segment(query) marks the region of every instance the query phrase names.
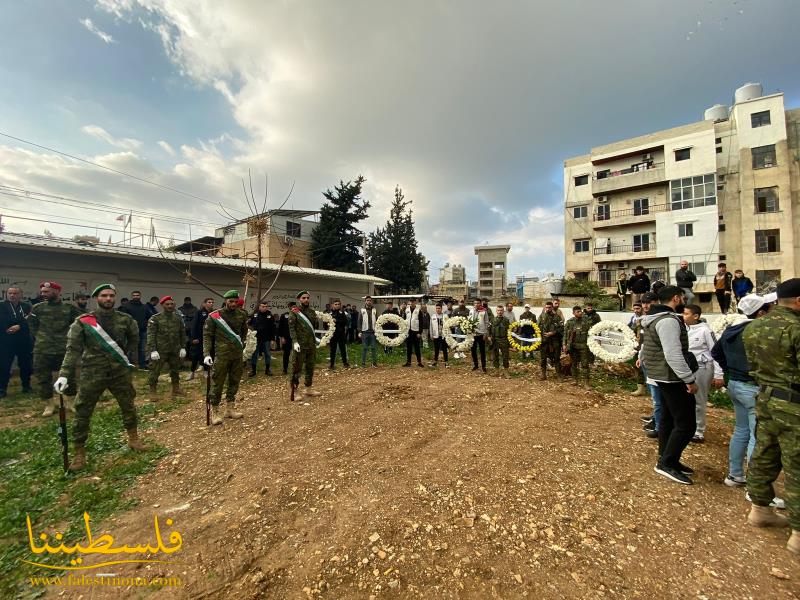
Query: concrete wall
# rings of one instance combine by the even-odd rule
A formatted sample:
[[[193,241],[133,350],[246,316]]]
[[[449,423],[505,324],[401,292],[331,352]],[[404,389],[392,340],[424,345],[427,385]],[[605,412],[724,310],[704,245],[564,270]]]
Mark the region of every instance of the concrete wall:
[[[28,248],[4,248],[0,252],[0,281],[3,291],[11,284],[21,285],[25,298],[37,295],[39,281],[52,280],[62,284],[64,297],[69,300],[79,291],[90,291],[100,283],[113,283],[118,288],[118,298],[129,297],[131,291],[139,289],[146,300],[151,296],[173,295],[180,305],[184,296],[190,296],[196,306],[205,297],[214,297],[218,307],[221,299],[175,270],[162,260],[83,254]],[[282,274],[268,298],[272,306],[283,307],[303,288],[311,291],[311,304],[319,309],[334,298],[340,298],[343,303],[362,303],[362,296],[372,293],[371,283],[296,274]],[[237,289],[243,293],[242,272],[219,266],[196,265],[192,267],[192,274],[214,289],[223,293],[229,289]],[[245,302],[248,309],[254,305],[257,293],[252,287]],[[272,282],[274,274],[264,273],[262,277],[264,291]],[[174,263],[182,272],[187,265]]]

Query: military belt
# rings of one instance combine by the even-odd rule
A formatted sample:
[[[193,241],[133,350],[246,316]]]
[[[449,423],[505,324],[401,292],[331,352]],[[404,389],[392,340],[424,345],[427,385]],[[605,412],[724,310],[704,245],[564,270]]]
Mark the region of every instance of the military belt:
[[[765,394],[769,398],[773,398],[794,403],[800,403],[800,393],[793,392],[775,388],[771,386],[764,386],[759,386],[759,391]]]

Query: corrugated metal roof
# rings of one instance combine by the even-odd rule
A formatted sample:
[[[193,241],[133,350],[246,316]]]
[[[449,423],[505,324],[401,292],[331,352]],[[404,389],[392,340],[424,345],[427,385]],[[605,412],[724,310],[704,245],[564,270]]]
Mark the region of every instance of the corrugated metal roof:
[[[0,233],[0,246],[26,247],[47,250],[58,250],[67,252],[80,253],[136,259],[155,260],[161,261],[166,257],[170,262],[215,266],[223,266],[245,268],[254,268],[256,260],[212,257],[182,253],[164,252],[164,258],[158,250],[103,244],[91,245],[60,238],[50,238],[34,235],[11,233]],[[374,276],[294,266],[284,266],[281,272],[317,277],[369,282],[389,285],[390,281]],[[278,264],[262,262],[262,270],[275,272],[280,268]]]

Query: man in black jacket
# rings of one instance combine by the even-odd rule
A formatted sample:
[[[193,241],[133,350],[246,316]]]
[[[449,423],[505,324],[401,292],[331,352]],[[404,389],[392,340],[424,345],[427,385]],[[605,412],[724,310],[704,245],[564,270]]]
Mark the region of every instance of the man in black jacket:
[[[646,293],[650,291],[650,280],[645,271],[643,266],[637,266],[634,273],[628,281],[627,286],[632,295],[632,302],[641,302],[641,297]]]
[[[203,355],[202,341],[204,324],[209,315],[213,310],[214,299],[209,297],[204,299],[200,308],[196,311],[194,319],[192,320],[189,337],[191,350],[191,373],[190,378],[193,379],[198,365],[202,361]],[[208,370],[207,366],[203,365],[203,370]]]
[[[283,352],[282,370],[284,374],[288,374],[288,368],[290,356],[292,348],[292,341],[289,329],[289,315],[292,308],[296,306],[296,302],[290,301],[287,306],[288,310],[280,316],[278,326],[278,334]]]
[[[249,375],[251,377],[255,376],[259,354],[263,353],[265,358],[265,371],[266,375],[271,376],[271,345],[275,338],[275,321],[266,300],[259,301],[257,310],[250,319],[248,324],[250,328],[256,332],[257,343],[256,348],[251,358],[251,369]]]
[[[332,305],[331,315],[335,322],[335,330],[330,343],[330,369],[335,370],[335,360],[337,347],[341,355],[343,364],[347,369],[349,366],[346,347],[348,326],[348,317],[342,309],[340,300],[335,300]]]
[[[147,326],[149,318],[154,315],[148,307],[148,305],[141,302],[141,292],[137,290],[131,292],[131,298],[124,306],[120,307],[119,311],[130,315],[136,322],[139,328],[138,364],[140,369],[147,369],[145,353],[145,349],[147,334]]]
[[[26,319],[31,310],[31,304],[21,301],[22,289],[16,286],[12,286],[7,289],[6,300],[0,302],[0,398],[6,397],[12,363],[16,357],[18,364],[23,393],[31,393],[32,357],[32,340],[28,324]]]
[[[182,317],[188,339],[191,344],[191,330],[193,321],[198,309],[193,305],[190,297],[185,297],[182,305],[177,309]]]
[[[692,291],[693,285],[696,281],[697,277],[689,268],[689,262],[681,259],[679,267],[675,274],[675,284],[684,291],[685,300],[685,304],[693,304],[694,299],[694,295]]]

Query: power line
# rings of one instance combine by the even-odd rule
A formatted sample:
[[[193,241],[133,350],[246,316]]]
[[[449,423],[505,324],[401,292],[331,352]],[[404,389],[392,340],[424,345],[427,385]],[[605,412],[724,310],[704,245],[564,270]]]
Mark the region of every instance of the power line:
[[[0,131],[1,136],[20,142],[82,162],[86,164],[118,174],[169,191],[202,201],[217,206],[222,206],[228,210],[232,210],[236,212],[245,213],[243,211],[226,207],[219,202],[215,202],[199,196],[137,176],[72,155],[34,142],[10,135],[10,134]]]

